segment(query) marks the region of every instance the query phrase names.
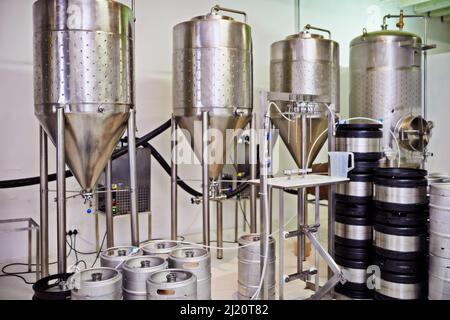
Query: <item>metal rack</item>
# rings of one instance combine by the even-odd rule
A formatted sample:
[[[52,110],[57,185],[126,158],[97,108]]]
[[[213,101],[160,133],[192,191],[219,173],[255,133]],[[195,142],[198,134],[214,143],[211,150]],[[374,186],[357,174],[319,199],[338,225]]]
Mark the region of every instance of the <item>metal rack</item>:
[[[20,218],[16,219],[10,219],[0,220],[0,224],[5,224],[20,223],[24,222],[27,223],[27,227],[4,228],[0,228],[0,234],[10,233],[15,232],[21,232],[26,231],[28,234],[28,249],[27,247],[28,253],[27,258],[28,268],[28,272],[32,272],[32,232],[35,231],[35,242],[36,248],[35,246],[36,260],[36,279],[40,279],[41,275],[40,250],[40,226],[31,218]]]
[[[284,284],[296,280],[308,281],[315,274],[315,292],[310,299],[322,299],[339,281],[346,282],[343,273],[333,259],[334,245],[334,194],[336,184],[347,181],[349,179],[312,174],[308,175],[309,170],[306,163],[306,125],[307,117],[312,115],[312,110],[307,108],[299,108],[295,116],[301,119],[303,125],[302,144],[303,153],[302,168],[293,170],[286,170],[288,176],[268,179],[268,170],[271,164],[266,161],[266,144],[267,130],[272,127],[270,117],[267,120],[268,102],[283,101],[298,105],[306,102],[324,106],[327,110],[328,126],[328,151],[334,151],[334,137],[333,137],[335,117],[333,111],[333,106],[326,97],[319,96],[272,92],[261,91],[260,96],[260,153],[263,158],[261,162],[261,176],[259,180],[252,180],[251,183],[260,185],[260,204],[261,208],[260,215],[261,222],[260,227],[261,239],[265,239],[268,235],[264,201],[264,195],[269,191],[263,189],[266,184],[269,190],[273,188],[280,189],[280,199],[279,222],[280,226],[279,239],[279,300],[284,299]],[[319,283],[319,258],[316,253],[315,268],[308,270],[303,270],[303,264],[305,256],[303,245],[306,237],[310,240],[316,251],[325,261],[329,267],[328,281],[320,288]],[[297,208],[298,220],[298,226],[297,230],[286,232],[283,227],[284,221],[284,190],[298,190]],[[319,218],[319,192],[321,186],[328,186],[328,252],[323,248],[318,239],[318,231],[320,227]],[[297,236],[298,241],[297,264],[297,273],[284,276],[284,240]],[[315,207],[315,224],[309,225],[306,220],[306,191],[307,187],[314,187],[316,196]],[[267,277],[265,277],[261,291],[263,299],[267,299]],[[261,247],[260,252],[266,252],[265,241],[261,241]],[[261,266],[263,265],[265,257],[261,256]]]

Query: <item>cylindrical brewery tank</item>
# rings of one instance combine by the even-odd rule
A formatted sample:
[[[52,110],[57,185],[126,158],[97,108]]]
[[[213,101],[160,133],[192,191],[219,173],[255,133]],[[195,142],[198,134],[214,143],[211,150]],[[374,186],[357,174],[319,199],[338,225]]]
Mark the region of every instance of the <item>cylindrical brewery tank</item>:
[[[100,263],[101,267],[116,268],[121,271],[126,260],[136,256],[142,255],[142,251],[134,246],[119,246],[117,247],[109,248],[100,253]]]
[[[101,268],[95,268],[82,270],[81,272],[75,274],[69,278],[69,285],[71,288],[71,300],[122,300],[122,276],[120,272],[112,268]]]
[[[167,269],[168,265],[167,261],[160,257],[142,256],[129,259],[124,264],[122,273],[123,275],[123,296],[124,300],[146,300],[147,298],[146,282],[150,275],[154,272]]]
[[[288,93],[318,96],[322,101],[327,101],[333,104],[333,111],[337,114],[340,110],[339,97],[339,77],[340,73],[339,64],[339,44],[318,34],[312,34],[308,31],[304,31],[297,34],[292,35],[283,40],[271,44],[270,91]],[[280,135],[298,166],[302,166],[301,125],[290,124],[276,111],[272,109],[272,121],[279,130]],[[315,145],[314,150],[310,151],[314,142],[327,127],[327,119],[326,115],[327,109],[323,106],[316,106],[317,113],[307,120],[307,153],[311,152],[309,167],[315,159],[327,138],[324,134]],[[288,112],[289,108],[293,108],[292,104],[285,102],[278,101],[277,104],[283,112]]]
[[[210,153],[209,170],[209,178],[214,179],[218,178],[226,161],[226,149],[232,141],[228,140],[226,130],[232,130],[243,129],[251,119],[252,107],[252,49],[251,30],[250,26],[227,16],[219,15],[214,9],[210,14],[196,17],[188,21],[180,23],[173,28],[173,112],[179,126],[190,134],[191,143],[198,158],[201,159],[202,151],[201,127],[195,123],[201,121],[203,112],[208,112],[209,126],[212,134],[222,134],[208,145],[214,152]]]
[[[53,142],[56,143],[56,110],[64,107],[65,121],[65,150],[67,163],[82,188],[91,192],[119,140],[126,128],[130,108],[134,108],[134,54],[133,50],[134,24],[133,13],[130,8],[118,2],[101,0],[37,0],[33,6],[34,28],[34,92],[35,114]]]
[[[211,300],[211,257],[209,253],[206,249],[193,247],[187,247],[185,248],[178,249],[170,253],[168,260],[170,268],[188,270],[197,276],[197,292],[198,300]]]
[[[186,270],[176,269],[168,269],[161,271],[155,272],[151,274],[147,281],[147,300],[197,300],[197,277],[191,272]]]
[[[261,266],[260,262],[261,258],[260,249],[260,236],[257,234],[250,234],[248,235],[244,235],[239,238],[238,261],[238,298],[241,300],[248,300],[252,298],[256,291],[260,283],[261,276]],[[269,248],[266,273],[268,276],[269,281],[268,288],[268,299],[275,299],[275,241],[272,236],[269,239]]]
[[[383,150],[397,151],[396,144],[393,140],[392,131],[397,138],[401,147],[402,157],[402,163],[421,163],[422,154],[413,151],[423,152],[429,140],[431,127],[421,116],[422,100],[422,74],[421,67],[422,63],[421,38],[414,34],[405,32],[384,30],[376,32],[365,33],[353,40],[350,45],[350,117],[365,117],[382,120],[383,124]]]
[[[142,248],[144,255],[154,256],[158,256],[167,260],[171,252],[181,247],[181,245],[178,241],[170,240],[152,240],[143,245]]]

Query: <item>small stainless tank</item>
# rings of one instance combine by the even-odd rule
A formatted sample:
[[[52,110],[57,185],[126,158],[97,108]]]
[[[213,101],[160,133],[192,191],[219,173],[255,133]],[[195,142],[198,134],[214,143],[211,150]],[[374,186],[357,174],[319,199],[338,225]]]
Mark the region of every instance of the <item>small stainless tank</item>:
[[[181,245],[179,242],[171,240],[153,240],[145,244],[142,248],[144,255],[157,256],[164,258],[166,260],[168,259],[169,255],[172,251],[177,249],[181,247]]]
[[[146,282],[150,275],[154,272],[167,269],[168,265],[167,261],[160,257],[142,256],[140,257],[135,257],[128,260],[124,263],[122,274],[123,274],[123,296],[124,300],[146,300],[147,298]]]
[[[206,249],[193,247],[187,247],[185,248],[177,249],[170,253],[168,260],[170,268],[188,270],[197,276],[197,292],[198,300],[211,300],[211,260],[210,253]]]
[[[260,260],[261,256],[260,251],[260,236],[257,234],[250,234],[248,235],[244,235],[239,238],[238,261],[238,298],[241,300],[248,300],[252,298],[256,291],[260,283],[261,276],[261,265]],[[271,300],[275,298],[275,240],[270,236],[269,243],[269,250],[267,266],[267,271],[269,282],[269,287],[268,289],[269,293],[268,298]],[[261,295],[261,292],[259,297],[256,297],[259,299]]]
[[[339,44],[318,34],[313,34],[308,31],[304,31],[297,34],[286,37],[286,39],[271,44],[270,87],[270,92],[281,92],[308,95],[319,95],[323,100],[331,102],[334,106],[333,112],[340,112],[339,91],[340,80],[339,57]],[[272,121],[279,131],[280,135],[298,166],[301,166],[302,155],[301,140],[301,123],[291,124],[273,109],[272,114]],[[309,167],[312,163],[326,140],[326,134],[319,139],[312,151],[311,149],[314,142],[327,127],[326,108],[322,106],[319,110],[319,114],[308,119],[307,128],[308,135],[307,140],[307,152],[311,152]],[[291,103],[278,101],[277,104],[283,112],[287,112],[293,107]]]
[[[166,269],[168,270],[159,271],[151,274],[147,281],[147,300],[197,300],[197,277],[191,272],[186,270],[176,269]]]
[[[69,286],[71,286],[71,300],[122,300],[122,276],[120,272],[112,268],[93,268],[91,269],[86,269],[73,275],[69,280]]]
[[[119,246],[117,247],[109,248],[100,253],[100,263],[101,267],[117,268],[120,272],[122,270],[124,262],[129,259],[136,256],[142,255],[142,251],[134,246]]]

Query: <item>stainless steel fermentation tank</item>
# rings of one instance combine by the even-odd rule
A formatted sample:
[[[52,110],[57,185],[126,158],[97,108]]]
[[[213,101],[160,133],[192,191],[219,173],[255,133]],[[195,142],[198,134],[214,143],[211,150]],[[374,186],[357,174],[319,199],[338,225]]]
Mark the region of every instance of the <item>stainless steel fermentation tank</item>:
[[[282,92],[305,95],[318,96],[331,102],[334,113],[339,113],[340,109],[339,80],[339,44],[318,34],[312,34],[306,27],[305,31],[289,36],[284,40],[272,44],[271,49],[270,84],[270,92]],[[326,112],[322,107],[309,115],[305,124],[301,123],[300,117],[291,116],[294,122],[290,122],[280,115],[276,110],[272,109],[271,119],[296,163],[301,168],[311,166],[327,138],[325,134],[318,138],[328,127]],[[299,111],[302,106],[293,103],[280,101],[276,103],[283,113],[289,112],[293,114]],[[302,150],[302,137],[306,133],[306,150]],[[313,143],[318,139],[317,143],[313,147]],[[306,162],[309,154],[308,164]]]
[[[301,175],[307,178],[306,174],[311,171],[311,167],[324,143],[328,139],[328,151],[334,151],[333,133],[336,114],[340,112],[339,93],[339,45],[331,39],[331,32],[307,24],[303,30],[271,45],[270,92],[262,92],[260,96],[261,106],[261,127],[268,131],[274,126],[279,130],[279,134],[299,168],[284,170],[285,175]],[[304,247],[306,235],[310,240],[317,251],[325,260],[330,268],[329,282],[321,288],[317,285],[314,298],[320,298],[335,285],[341,275],[337,265],[316,239],[311,237],[308,229],[306,188],[300,183],[297,188],[297,217],[298,229],[291,232],[291,237],[296,237],[298,242],[297,261],[297,272],[284,277],[284,253],[282,248],[279,254],[280,281],[279,296],[283,300],[284,283],[299,279],[306,280],[312,275],[304,268],[305,252]],[[264,155],[261,164],[260,191],[262,200],[270,190],[270,181],[264,171],[268,170],[266,153],[271,157],[272,152],[263,143],[265,138],[263,134],[260,138],[260,154]],[[335,186],[331,183],[328,190],[329,216],[328,230],[329,252],[333,253],[334,224],[333,211]],[[266,211],[264,201],[260,200],[261,240],[269,236],[264,227],[267,223],[264,213]],[[319,220],[319,187],[313,184],[316,194],[316,204],[315,219]],[[269,296],[269,289],[271,285],[266,276],[262,289],[264,299]],[[280,221],[284,219],[283,207],[284,191],[280,191]],[[310,31],[313,30],[328,33],[328,38]],[[266,251],[265,241],[261,241],[260,253]],[[318,254],[314,264],[319,269]],[[270,119],[264,116],[266,111],[270,113]],[[287,239],[283,236],[279,236],[281,242]],[[267,184],[269,191],[264,190]],[[279,247],[284,248],[282,242]]]
[[[114,148],[128,126],[130,165],[130,190],[132,194],[132,243],[138,245],[137,213],[135,159],[134,61],[134,15],[131,9],[115,1],[91,0],[37,0],[33,6],[34,30],[34,92],[35,114],[42,126],[41,135],[41,217],[47,233],[48,206],[47,201],[47,134],[56,146],[57,154],[58,269],[60,273],[66,271],[65,170],[66,162],[83,190],[83,194],[87,200],[91,198],[96,182],[109,160]],[[48,244],[43,241],[43,265],[48,263]]]
[[[226,11],[246,16],[245,12],[214,6],[210,13],[176,25],[173,30],[173,118],[172,129],[174,133],[178,126],[188,133],[191,145],[196,155],[202,161],[203,203],[203,243],[209,246],[209,200],[217,201],[218,233],[222,228],[222,205],[220,201],[223,197],[218,183],[224,164],[228,160],[227,150],[232,150],[233,140],[252,119],[252,51],[251,28],[246,23],[238,21],[228,16],[219,15],[218,11]],[[177,238],[177,210],[176,161],[175,138],[173,133],[172,152],[172,240]],[[256,201],[252,206],[256,218]],[[227,130],[233,132],[227,139]],[[253,174],[257,171],[254,167]]]
[[[379,32],[364,33],[352,41],[350,45],[350,117],[366,117],[383,121],[383,148],[387,155],[398,153],[395,138],[400,146],[401,157],[400,161],[402,166],[418,166],[426,159],[426,147],[430,139],[432,124],[424,119],[422,115],[422,53],[423,47],[421,38],[414,34],[401,31],[384,30]]]

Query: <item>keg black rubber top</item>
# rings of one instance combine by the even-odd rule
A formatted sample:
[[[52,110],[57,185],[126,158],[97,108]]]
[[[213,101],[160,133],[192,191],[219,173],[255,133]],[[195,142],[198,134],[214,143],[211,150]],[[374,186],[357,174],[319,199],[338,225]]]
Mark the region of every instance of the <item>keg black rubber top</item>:
[[[360,161],[376,161],[380,160],[383,156],[383,153],[381,152],[363,152],[359,153],[357,152],[353,152],[354,156],[355,162]]]
[[[375,231],[381,232],[381,233],[390,235],[405,236],[417,236],[426,235],[427,231],[427,226],[423,225],[424,226],[401,227],[395,226],[390,226],[382,224],[376,223],[374,226]]]
[[[394,179],[385,177],[375,176],[373,179],[374,184],[377,185],[390,187],[401,188],[411,188],[424,187],[428,186],[428,182],[425,178],[415,179],[410,179],[396,178]]]
[[[358,260],[350,260],[343,257],[339,256],[336,254],[334,259],[337,264],[347,268],[356,269],[367,269],[371,264],[371,262],[370,261]]]
[[[61,289],[59,286],[59,281],[66,281],[74,273],[65,273],[52,275],[41,279],[34,283],[32,287],[34,292],[33,300],[66,300],[70,298],[70,290],[66,288]]]
[[[348,177],[351,180],[349,181],[360,182],[372,182],[373,180],[373,175],[371,174],[360,174],[350,173],[349,172]]]
[[[426,258],[414,260],[402,260],[392,259],[378,255],[376,255],[375,264],[379,266],[381,270],[392,273],[405,274],[426,274],[427,270],[427,260]]]
[[[393,211],[412,212],[420,212],[418,211],[427,212],[428,210],[428,199],[426,203],[420,204],[405,204],[391,203],[374,200],[373,203],[375,207],[380,209],[383,210]]]
[[[346,216],[366,218],[370,218],[373,214],[373,206],[369,204],[359,204],[348,202],[346,202],[336,201],[335,209],[336,213],[337,214]]]
[[[375,171],[375,175],[379,177],[383,177],[393,179],[421,179],[425,178],[427,174],[427,170],[408,168],[377,168]]]
[[[336,214],[335,219],[335,221],[343,224],[350,225],[367,226],[371,226],[372,224],[372,220],[371,218],[361,217],[353,217]]]
[[[387,281],[396,283],[409,284],[418,284],[424,282],[427,276],[427,273],[417,274],[400,274],[392,273],[381,270],[381,278]]]
[[[339,256],[345,259],[352,260],[357,260],[369,262],[372,262],[374,255],[374,250],[373,246],[369,246],[365,248],[358,248],[345,246],[337,243],[335,243],[335,249],[334,251],[336,256]]]
[[[415,212],[396,211],[388,210],[383,210],[376,208],[375,211],[375,222],[388,225],[399,226],[418,226],[425,225],[427,218],[428,214],[426,210],[422,210]]]
[[[345,137],[368,138],[382,138],[382,130],[381,132],[382,124],[338,124],[336,132],[336,137]]]
[[[353,299],[372,299],[373,297],[373,291],[366,288],[365,290],[351,290],[344,286],[339,283],[335,288],[335,292],[336,292],[343,295]]]
[[[355,161],[354,169],[352,171],[351,170],[349,174],[357,174],[364,173],[373,174],[374,170],[378,167],[378,161]]]
[[[344,195],[337,193],[335,195],[335,199],[340,202],[342,202],[350,204],[369,205],[372,204],[373,197],[372,196],[372,195],[364,197],[361,197]]]
[[[425,245],[424,243],[424,248],[420,249],[418,250],[420,251],[408,252],[402,252],[389,250],[377,247],[375,247],[375,251],[377,255],[388,258],[388,259],[399,260],[414,260],[425,259],[426,254]]]
[[[367,248],[372,246],[372,236],[370,239],[364,240],[356,240],[347,238],[343,238],[336,235],[335,236],[335,242],[344,246],[355,248]]]

